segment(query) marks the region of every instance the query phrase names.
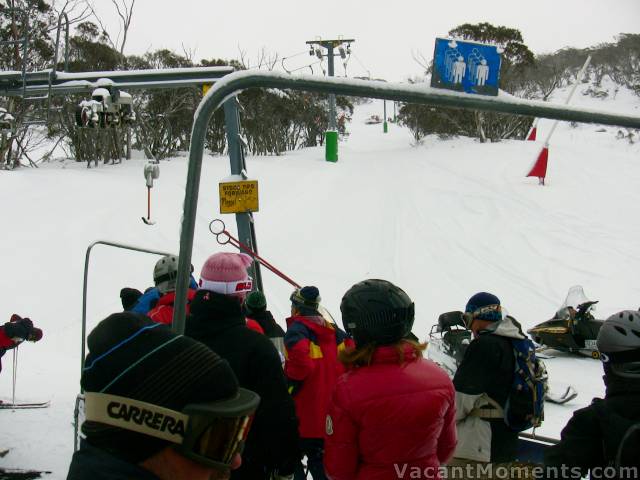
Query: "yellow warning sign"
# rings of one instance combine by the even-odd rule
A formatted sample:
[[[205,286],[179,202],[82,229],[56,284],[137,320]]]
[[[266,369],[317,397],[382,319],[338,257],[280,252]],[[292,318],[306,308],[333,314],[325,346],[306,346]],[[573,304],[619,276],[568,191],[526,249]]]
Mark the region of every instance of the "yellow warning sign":
[[[219,185],[220,209],[220,213],[234,213],[255,212],[259,210],[258,191],[258,184],[257,180],[244,180],[246,181],[228,182],[221,182]]]

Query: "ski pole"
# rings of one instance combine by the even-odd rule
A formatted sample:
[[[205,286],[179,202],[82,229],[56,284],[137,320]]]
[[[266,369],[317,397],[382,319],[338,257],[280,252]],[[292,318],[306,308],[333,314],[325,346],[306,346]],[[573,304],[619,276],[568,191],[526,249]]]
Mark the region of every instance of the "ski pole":
[[[232,236],[226,229],[224,222],[220,219],[214,219],[209,225],[209,229],[214,236],[215,234],[217,242],[222,245],[228,243],[243,251],[248,254],[262,265],[296,288],[302,288],[299,284],[283,273],[239,240]]]
[[[16,402],[15,397],[16,388],[17,374],[18,352],[18,346],[16,346],[13,350],[13,367],[12,390],[12,403],[14,406]]]

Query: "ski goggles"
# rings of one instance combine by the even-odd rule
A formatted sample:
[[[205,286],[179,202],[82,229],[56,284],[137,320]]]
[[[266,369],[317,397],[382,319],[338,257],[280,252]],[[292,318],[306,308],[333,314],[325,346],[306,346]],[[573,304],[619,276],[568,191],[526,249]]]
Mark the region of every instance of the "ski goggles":
[[[479,319],[479,320],[498,321],[503,318],[503,311],[501,305],[494,304],[478,308],[472,312],[467,312],[462,314],[463,321],[467,329],[470,329],[472,324],[474,320]]]
[[[616,352],[600,352],[600,359],[602,363],[609,364],[620,364],[636,362],[640,362],[640,348],[635,349],[631,350]]]
[[[260,397],[252,391],[241,388],[234,397],[206,403],[189,404],[180,412],[156,405],[120,396],[94,392],[85,392],[85,419],[139,433],[171,442],[178,452],[200,464],[222,470],[230,470],[234,457],[242,452]]]

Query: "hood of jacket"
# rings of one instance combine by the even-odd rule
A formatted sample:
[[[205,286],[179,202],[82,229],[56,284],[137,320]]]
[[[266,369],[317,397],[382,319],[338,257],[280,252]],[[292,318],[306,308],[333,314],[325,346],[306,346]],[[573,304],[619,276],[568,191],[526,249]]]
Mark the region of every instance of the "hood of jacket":
[[[306,316],[298,315],[287,318],[286,321],[288,327],[297,322],[304,325],[320,339],[334,338],[336,333],[336,329],[320,315],[312,316]]]
[[[495,322],[479,332],[480,335],[489,333],[504,337],[521,340],[528,337],[523,333],[522,328],[518,321],[514,318],[510,316],[506,316],[505,318],[499,321]]]
[[[173,306],[175,302],[175,297],[176,293],[175,291],[171,291],[160,297],[157,302],[155,306],[157,307],[162,305]],[[188,289],[188,302],[192,301],[196,294],[196,290]]]

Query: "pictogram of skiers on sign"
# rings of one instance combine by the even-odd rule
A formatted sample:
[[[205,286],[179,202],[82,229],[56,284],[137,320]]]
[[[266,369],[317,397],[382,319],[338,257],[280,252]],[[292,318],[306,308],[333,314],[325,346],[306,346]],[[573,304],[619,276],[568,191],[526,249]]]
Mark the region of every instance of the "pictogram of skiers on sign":
[[[493,45],[487,45],[456,40],[436,39],[436,44],[434,56],[434,69],[431,82],[432,87],[449,89],[484,95],[497,95],[499,84],[499,73],[501,61],[498,47]]]

